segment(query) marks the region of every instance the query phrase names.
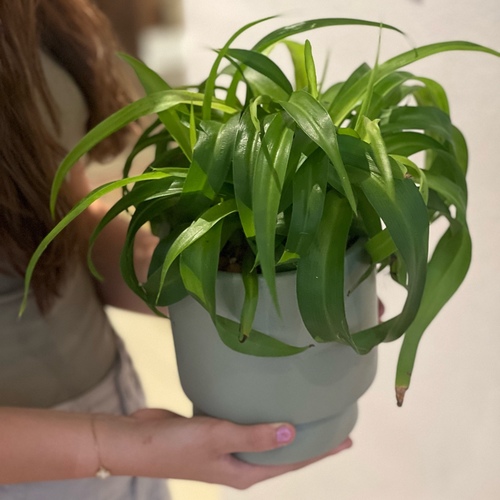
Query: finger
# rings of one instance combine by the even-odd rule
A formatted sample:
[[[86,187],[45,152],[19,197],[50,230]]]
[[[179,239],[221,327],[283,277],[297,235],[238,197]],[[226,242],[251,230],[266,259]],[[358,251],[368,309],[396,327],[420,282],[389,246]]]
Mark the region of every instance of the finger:
[[[327,452],[325,456],[329,456],[334,455],[338,453],[347,449],[351,448],[353,444],[351,438],[348,438],[338,446],[332,450],[328,452]]]
[[[131,414],[132,417],[138,420],[158,420],[176,417],[180,418],[184,418],[177,414],[168,410],[156,408],[145,408],[138,410]]]
[[[305,467],[313,464],[322,460],[326,458],[337,454],[351,447],[353,443],[351,439],[347,438],[343,443],[331,450],[323,454],[304,461],[299,462],[282,466],[276,466],[275,470],[270,470],[266,478],[269,478],[289,472],[301,469]]]
[[[378,300],[378,314],[379,322],[383,321],[382,320],[382,317],[385,311],[385,307],[383,303],[379,298]]]
[[[352,440],[348,437],[345,441],[335,448],[317,457],[296,463],[284,465],[264,466],[249,464],[232,457],[235,462],[235,467],[241,469],[237,475],[241,480],[234,487],[241,489],[245,489],[253,485],[268,479],[301,469],[348,449],[352,446]]]
[[[239,425],[227,422],[224,422],[225,425],[219,427],[218,436],[222,445],[221,453],[250,452],[259,452],[266,451],[285,446],[293,442],[296,433],[295,429],[291,424],[283,423],[248,425]]]

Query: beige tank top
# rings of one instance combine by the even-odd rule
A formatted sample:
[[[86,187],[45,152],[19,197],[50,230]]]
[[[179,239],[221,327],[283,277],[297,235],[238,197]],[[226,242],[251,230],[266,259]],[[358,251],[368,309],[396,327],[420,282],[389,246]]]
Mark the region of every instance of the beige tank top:
[[[21,319],[17,317],[23,294],[23,280],[19,276],[0,274],[0,406],[49,407],[80,395],[92,387],[104,377],[113,364],[116,354],[115,335],[96,292],[93,281],[86,267],[79,264],[69,272],[60,297],[48,314],[42,317],[31,294],[29,298],[27,308]],[[87,113],[85,102],[77,86],[69,75],[48,56],[42,55],[42,63],[47,80],[61,114],[61,129],[60,142],[67,149],[71,149],[85,132]]]

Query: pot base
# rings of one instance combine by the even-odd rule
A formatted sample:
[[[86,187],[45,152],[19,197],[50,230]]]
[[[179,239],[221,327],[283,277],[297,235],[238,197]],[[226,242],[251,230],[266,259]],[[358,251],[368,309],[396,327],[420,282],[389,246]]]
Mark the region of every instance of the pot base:
[[[324,419],[303,424],[296,425],[296,436],[294,441],[289,445],[276,449],[264,452],[252,453],[239,453],[235,454],[236,457],[246,462],[258,465],[279,465],[296,463],[316,457],[318,457],[332,450],[338,446],[347,438],[354,427],[357,420],[358,412],[357,404],[355,403],[340,414]]]

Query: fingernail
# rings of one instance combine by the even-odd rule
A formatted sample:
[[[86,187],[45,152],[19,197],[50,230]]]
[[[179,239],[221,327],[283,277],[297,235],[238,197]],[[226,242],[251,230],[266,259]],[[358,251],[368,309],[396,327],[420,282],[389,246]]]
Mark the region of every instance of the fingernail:
[[[286,444],[290,442],[292,440],[293,434],[292,430],[287,426],[282,425],[277,428],[276,433],[276,438],[278,443],[281,444]]]

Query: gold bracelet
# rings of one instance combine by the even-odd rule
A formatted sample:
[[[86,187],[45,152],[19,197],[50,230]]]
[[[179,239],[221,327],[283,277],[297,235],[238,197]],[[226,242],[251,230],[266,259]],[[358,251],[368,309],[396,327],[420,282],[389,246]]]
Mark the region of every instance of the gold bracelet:
[[[100,453],[100,450],[95,427],[95,417],[91,415],[91,428],[95,447],[99,466],[95,474],[95,476],[101,479],[106,479],[111,476],[111,472],[102,464]]]

